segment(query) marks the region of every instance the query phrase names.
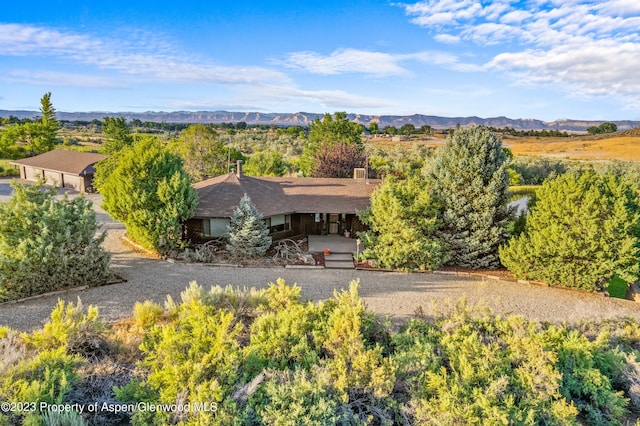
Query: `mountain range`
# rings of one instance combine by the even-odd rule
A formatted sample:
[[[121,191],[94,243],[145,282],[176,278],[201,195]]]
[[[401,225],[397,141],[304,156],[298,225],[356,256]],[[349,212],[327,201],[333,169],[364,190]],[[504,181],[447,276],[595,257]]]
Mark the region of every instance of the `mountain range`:
[[[321,118],[324,114],[303,112],[287,113],[236,112],[222,111],[126,112],[63,112],[59,111],[55,114],[59,120],[76,121],[90,121],[97,119],[101,120],[104,116],[115,117],[124,117],[129,121],[135,119],[142,121],[176,123],[230,123],[245,122],[250,125],[301,126],[308,126],[315,118]],[[426,125],[436,129],[445,129],[459,126],[482,125],[500,128],[509,127],[518,130],[554,130],[572,132],[583,132],[592,126],[597,126],[606,121],[562,119],[549,122],[535,119],[513,119],[506,117],[481,118],[476,116],[466,117],[445,117],[416,114],[412,115],[369,115],[348,113],[349,120],[362,124],[368,127],[370,123],[377,122],[380,129],[390,125],[398,128],[405,124],[412,124],[417,128]],[[36,111],[20,111],[0,110],[0,117],[14,116],[20,118],[33,118],[40,114]],[[619,132],[640,126],[640,121],[622,120],[613,122],[617,125]]]

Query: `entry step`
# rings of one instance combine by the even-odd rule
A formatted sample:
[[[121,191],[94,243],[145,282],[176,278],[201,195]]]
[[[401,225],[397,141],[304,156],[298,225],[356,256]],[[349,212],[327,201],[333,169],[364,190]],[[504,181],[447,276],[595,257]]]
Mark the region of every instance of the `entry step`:
[[[334,261],[325,259],[325,268],[328,269],[354,269],[355,267],[353,260],[338,260]]]
[[[330,253],[332,254],[325,255],[325,261],[353,261],[353,255],[350,253]]]

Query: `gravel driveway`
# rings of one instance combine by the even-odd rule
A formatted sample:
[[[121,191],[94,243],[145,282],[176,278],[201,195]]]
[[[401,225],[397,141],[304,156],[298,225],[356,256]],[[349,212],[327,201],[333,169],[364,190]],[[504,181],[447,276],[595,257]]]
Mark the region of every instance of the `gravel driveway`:
[[[470,304],[483,303],[499,314],[519,314],[528,318],[558,322],[571,322],[628,316],[640,321],[640,306],[634,302],[565,290],[495,280],[428,273],[392,273],[368,271],[309,269],[212,267],[199,264],[174,263],[145,257],[123,244],[120,238],[124,233],[123,225],[110,219],[99,207],[99,195],[91,194],[98,216],[108,234],[105,246],[112,254],[112,270],[128,282],[44,297],[24,302],[0,305],[0,323],[24,331],[40,327],[47,319],[58,298],[68,301],[76,301],[79,296],[85,305],[93,304],[98,306],[103,317],[111,322],[129,316],[136,301],[153,300],[162,304],[168,295],[176,298],[192,280],[207,288],[217,284],[263,288],[281,276],[290,284],[297,283],[302,289],[303,298],[320,301],[333,296],[334,289],[347,288],[351,280],[360,279],[360,295],[370,309],[398,321],[408,318],[421,306],[429,314],[433,301],[440,303],[466,296]]]

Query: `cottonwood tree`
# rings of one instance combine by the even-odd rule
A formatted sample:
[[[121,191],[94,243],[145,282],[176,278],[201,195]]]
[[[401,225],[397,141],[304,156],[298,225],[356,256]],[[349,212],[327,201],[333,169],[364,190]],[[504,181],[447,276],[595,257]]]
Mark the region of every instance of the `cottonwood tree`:
[[[513,214],[513,210],[508,207],[510,195],[508,187],[509,183],[508,162],[500,140],[495,134],[482,127],[459,128],[447,137],[446,144],[430,164],[428,173],[432,179],[434,194],[441,205],[441,218],[443,225],[437,234],[450,248],[450,264],[473,268],[495,268],[499,266],[498,247],[505,242],[508,236],[507,225]]]
[[[123,149],[106,161],[97,164],[95,184],[103,199],[102,207],[115,219],[125,223],[127,235],[145,247],[163,252],[167,252],[181,245],[183,222],[191,216],[196,204],[196,194],[191,185],[191,179],[182,167],[182,160],[174,154],[158,138],[146,137]]]
[[[56,189],[42,189],[42,182],[33,186],[13,184],[14,193],[7,203],[0,203],[0,301],[36,295],[64,287],[99,283],[108,277],[110,256],[101,246],[106,234],[98,232],[99,228],[91,201],[83,197],[56,199]]]
[[[640,199],[629,183],[612,175],[598,175],[592,172],[582,174],[568,173],[553,180],[547,180],[536,193],[536,202],[527,216],[523,233],[509,241],[500,251],[500,258],[503,264],[519,278],[540,280],[552,284],[594,291],[601,290],[615,273],[630,283],[638,279],[640,251]]]
[[[243,168],[246,175],[253,176],[283,176],[287,170],[287,166],[279,152],[273,151],[266,152],[264,151],[258,151],[250,157]]]
[[[219,135],[213,127],[200,124],[191,125],[181,132],[179,138],[170,144],[171,150],[181,157],[184,163],[184,168],[194,181],[199,181],[214,176],[220,175],[226,173],[228,164],[228,156],[229,150],[220,139]]]
[[[376,259],[383,268],[414,270],[432,270],[441,265],[447,258],[446,246],[435,236],[441,224],[438,218],[439,208],[423,178],[417,176],[404,180],[399,180],[389,175],[372,195],[370,209],[358,214],[363,223],[369,226],[370,230],[359,234],[365,245],[364,257]]]
[[[317,119],[313,120],[310,126],[309,134],[307,143],[300,161],[300,167],[304,174],[309,176],[315,164],[315,156],[324,146],[329,147],[339,143],[350,144],[354,144],[360,147],[362,146],[361,135],[363,130],[363,126],[348,120],[346,112],[336,112],[333,117],[331,114],[325,114],[322,120]]]
[[[228,239],[227,250],[236,255],[251,257],[258,257],[264,255],[269,248],[272,242],[272,238],[269,234],[269,230],[262,215],[251,201],[250,197],[245,195],[232,215],[228,232]]]

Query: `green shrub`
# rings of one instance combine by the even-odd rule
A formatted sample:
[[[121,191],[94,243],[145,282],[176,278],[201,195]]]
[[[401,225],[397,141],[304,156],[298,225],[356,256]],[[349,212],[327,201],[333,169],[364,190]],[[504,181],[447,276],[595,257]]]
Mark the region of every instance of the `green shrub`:
[[[151,327],[144,337],[141,349],[145,357],[142,365],[150,372],[147,378],[150,388],[158,392],[158,402],[171,404],[176,403],[195,403],[213,401],[220,403],[229,396],[232,389],[237,380],[241,359],[241,355],[238,340],[242,331],[242,325],[236,322],[233,315],[221,310],[216,310],[196,297],[179,305],[172,322]],[[216,414],[208,411],[185,413],[185,421],[191,419],[195,421],[205,422]],[[172,414],[164,412],[157,412],[154,421],[166,422]],[[133,419],[142,424],[148,421],[150,413],[135,414]]]
[[[88,307],[85,314],[80,297],[76,305],[70,302],[66,306],[63,300],[58,300],[58,304],[51,314],[50,319],[41,330],[36,331],[29,335],[24,335],[24,340],[39,349],[54,349],[62,347],[70,354],[77,354],[87,357],[104,356],[109,350],[107,339],[108,328],[99,316],[98,308],[92,305]]]
[[[250,404],[251,410],[255,411],[256,423],[276,425],[318,425],[350,424],[353,416],[346,410],[340,410],[341,404],[331,390],[331,380],[326,371],[318,369],[311,373],[304,370],[286,371],[273,375],[251,399]]]
[[[442,224],[438,219],[438,206],[422,178],[411,178],[400,181],[388,176],[372,195],[369,209],[358,214],[362,222],[370,227],[370,231],[359,234],[364,243],[365,250],[363,254],[363,258],[377,259],[379,265],[384,268],[410,270],[431,270],[436,268],[447,260],[446,246],[434,236]]]
[[[161,317],[165,310],[160,305],[148,300],[144,302],[135,302],[133,310],[133,318],[136,325],[142,328],[152,325]]]
[[[134,404],[141,401],[156,404],[215,403],[214,412],[136,412],[131,419],[132,424],[222,424],[226,425],[293,424],[459,424],[588,425],[617,424],[624,420],[631,399],[637,396],[640,349],[640,324],[630,319],[584,324],[572,327],[545,324],[515,316],[497,317],[481,306],[469,306],[464,299],[433,311],[431,319],[414,318],[398,333],[393,332],[387,323],[366,309],[354,282],[347,291],[336,291],[333,298],[317,304],[301,302],[300,288],[279,280],[263,290],[214,287],[208,292],[193,282],[181,295],[180,304],[169,300],[165,314],[152,302],[140,304],[137,311],[143,336],[137,374],[133,380],[118,382],[112,391],[119,402]],[[95,317],[73,305],[58,304],[55,325],[23,338],[42,351],[31,360],[10,361],[0,376],[0,399],[30,398],[34,400],[75,401],[69,389],[81,389],[78,376],[82,359],[66,352],[71,338]],[[0,329],[0,349],[3,344],[26,349],[14,332]],[[24,418],[11,418],[6,421],[43,422],[39,415]]]
[[[80,414],[74,411],[69,411],[55,412],[51,411],[53,412],[48,412],[43,415],[42,419],[44,426],[85,426],[87,422],[85,422]]]
[[[75,371],[83,362],[77,355],[68,355],[64,347],[42,351],[32,358],[23,360],[8,370],[0,379],[0,400],[10,402],[34,403],[37,408],[40,403],[55,404],[63,403],[65,395],[70,391],[74,383],[78,382],[79,378]],[[23,423],[38,424],[39,411],[28,412],[24,411],[14,414],[19,417],[23,417]]]
[[[7,203],[0,204],[0,301],[21,298],[43,293],[64,287],[99,283],[107,279],[110,255],[100,246],[106,235],[102,233],[97,236],[98,226],[91,202],[83,197],[56,199],[54,189],[43,190],[39,185],[27,186],[12,183],[15,192]]]
[[[577,424],[579,418],[592,425],[615,424],[623,419],[628,402],[623,398],[621,389],[624,373],[624,359],[618,351],[611,348],[609,335],[605,332],[592,342],[583,334],[565,327],[540,324],[514,316],[502,318],[468,309],[459,302],[452,313],[437,317],[434,324],[419,320],[411,320],[404,331],[394,336],[395,352],[393,356],[398,366],[398,377],[408,386],[410,398],[407,411],[416,424]]]
[[[252,324],[249,344],[244,350],[246,362],[246,374],[253,375],[258,373],[264,368],[270,368],[285,369],[294,367],[308,369],[313,365],[317,364],[320,349],[313,339],[315,325],[319,319],[317,309],[312,305],[303,305],[299,304],[274,312],[270,312],[260,315]]]
[[[191,185],[191,180],[184,170],[182,160],[165,146],[163,142],[153,137],[144,137],[130,146],[126,146],[106,160],[99,162],[96,167],[95,186],[102,195],[102,207],[115,219],[125,224],[128,236],[146,248],[165,252],[169,252],[182,244],[182,226],[184,221],[190,217],[196,203],[196,194]]]
[[[592,172],[580,174],[569,173],[547,182],[537,191],[536,201],[527,217],[524,231],[500,249],[500,258],[503,264],[519,278],[541,280],[551,284],[593,291],[602,290],[611,277],[617,274],[623,279],[630,282],[635,281],[640,271],[638,260],[640,256],[640,200],[637,194],[627,183],[614,176],[599,176]]]

